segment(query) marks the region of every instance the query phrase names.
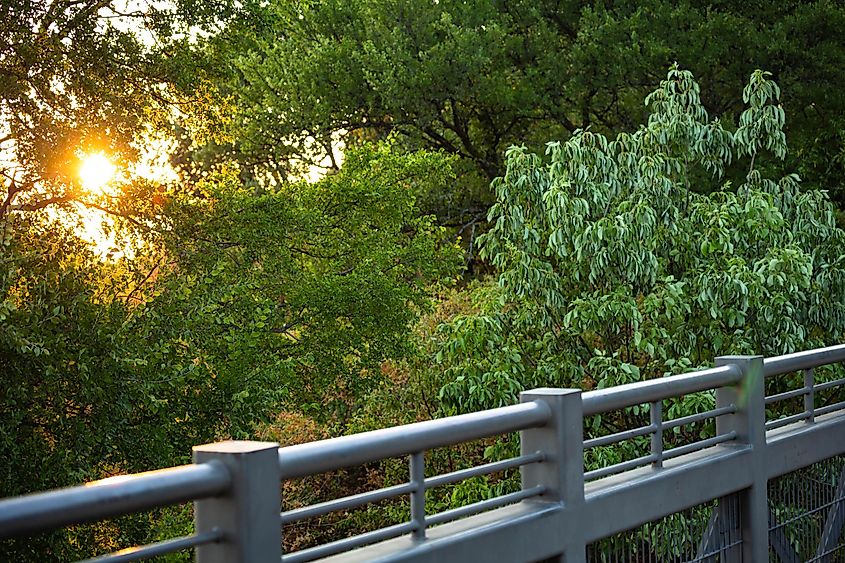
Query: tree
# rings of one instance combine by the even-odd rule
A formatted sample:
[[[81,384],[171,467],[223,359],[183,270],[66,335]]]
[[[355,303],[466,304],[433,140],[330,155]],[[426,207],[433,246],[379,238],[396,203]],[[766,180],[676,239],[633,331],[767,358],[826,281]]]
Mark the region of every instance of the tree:
[[[256,373],[276,374],[269,384],[250,383],[251,394],[262,388],[278,395],[291,410],[314,410],[320,421],[341,424],[374,383],[381,381],[380,364],[386,358],[403,356],[410,347],[405,335],[413,318],[426,307],[431,284],[455,274],[457,252],[431,217],[421,216],[413,194],[441,188],[453,178],[449,159],[437,153],[395,154],[389,144],[350,151],[340,172],[311,185],[305,181],[259,195],[230,178],[220,183],[205,183],[202,195],[176,196],[164,213],[165,225],[172,225],[163,238],[174,261],[168,273],[146,291],[159,292],[163,283],[169,290],[156,300],[180,316],[184,332],[202,344],[207,363],[234,376],[241,386]],[[146,318],[138,321],[147,328]]]
[[[362,138],[398,132],[408,148],[435,148],[461,157],[461,183],[449,194],[431,203],[443,223],[469,224],[484,214],[491,198],[486,185],[505,171],[504,152],[510,144],[521,143],[536,151],[548,137],[564,139],[582,129],[609,135],[632,128],[645,117],[640,102],[660,76],[656,71],[676,61],[695,72],[706,87],[701,104],[712,113],[722,116],[727,126],[742,111],[735,95],[754,68],[770,68],[789,94],[782,100],[790,118],[786,128],[796,149],[783,166],[800,171],[814,188],[837,190],[842,181],[842,96],[831,95],[843,87],[845,54],[838,31],[845,22],[845,10],[836,2],[743,3],[713,2],[697,5],[664,1],[586,3],[555,0],[492,2],[419,2],[318,0],[313,2],[275,2],[248,25],[238,28],[237,56],[222,57],[220,68],[230,71],[217,79],[221,92],[232,105],[229,142],[203,148],[202,155],[221,154],[238,159],[244,172],[258,178],[269,173],[281,181],[302,161],[319,162],[331,156],[338,137],[348,144]],[[328,158],[328,168],[338,161]]]
[[[245,30],[254,40],[239,57],[228,57],[231,76],[221,78],[221,93],[236,100],[231,143],[220,150],[226,155],[237,155],[243,167],[260,176],[268,171],[283,181],[300,161],[318,163],[327,158],[329,168],[337,167],[334,148],[338,134],[347,144],[396,132],[408,149],[423,147],[441,150],[463,158],[464,189],[486,191],[486,186],[501,170],[503,148],[513,139],[527,136],[537,120],[550,124],[569,121],[557,90],[560,72],[553,48],[564,47],[557,35],[536,17],[515,22],[499,4],[467,3],[449,1],[436,3],[352,2],[275,3],[269,6],[260,25]],[[451,206],[473,205],[459,195]]]
[[[795,173],[772,180],[757,167],[760,157],[785,158],[784,111],[779,104],[780,90],[767,73],[755,70],[741,97],[746,105],[735,133],[707,115],[691,73],[674,67],[646,101],[651,111],[647,125],[612,138],[581,130],[564,142],[548,143],[547,161],[520,146],[508,150],[506,174],[493,184],[498,198],[488,217],[494,227],[483,238],[482,252],[499,270],[498,284],[481,313],[459,317],[444,325],[439,360],[444,370],[441,395],[447,410],[474,410],[513,402],[521,389],[543,386],[592,388],[610,386],[705,366],[718,354],[779,354],[841,341],[845,330],[845,260],[841,252],[845,232],[836,227],[833,207],[825,192],[802,189]],[[731,164],[746,168],[745,180],[737,187],[719,180]]]
[[[138,151],[137,138],[174,107],[176,82],[188,83],[195,52],[189,48],[188,31],[208,31],[223,24],[235,11],[228,0],[175,1],[166,6],[145,2],[4,0],[0,2],[0,385],[0,451],[6,460],[0,478],[0,497],[71,484],[120,472],[142,470],[184,460],[191,445],[211,439],[220,430],[219,415],[228,399],[202,366],[193,366],[191,352],[175,344],[152,363],[149,347],[161,348],[174,334],[163,329],[152,341],[124,326],[131,299],[125,299],[135,278],[132,266],[105,261],[79,238],[77,222],[87,213],[74,203],[120,215],[132,205],[82,190],[77,176],[79,153],[102,150],[129,163]],[[0,558],[12,560],[74,560],[95,544],[95,530],[82,527],[35,541],[3,542]],[[149,524],[139,520],[99,535],[131,543],[142,537]],[[142,270],[145,261],[139,257],[132,265]]]
[[[204,365],[195,365],[193,351],[181,345],[166,325],[154,337],[126,327],[132,309],[120,296],[124,286],[111,271],[115,266],[104,261],[70,229],[38,212],[18,217],[16,234],[0,252],[0,454],[5,459],[0,477],[0,498],[67,485],[121,473],[141,471],[187,461],[191,445],[213,439],[217,433],[226,431],[218,415],[226,410],[229,399]],[[136,519],[100,535],[91,527],[68,529],[49,536],[0,543],[0,558],[19,561],[75,560],[98,548],[103,537],[130,545],[143,539],[150,522]]]
[[[394,155],[387,145],[350,152],[342,171],[315,184],[300,183],[278,192],[257,195],[230,177],[208,179],[192,194],[174,191],[148,216],[137,216],[144,235],[138,248],[117,261],[103,261],[70,229],[43,212],[31,212],[18,219],[18,232],[0,257],[0,453],[7,461],[0,476],[0,497],[74,484],[112,474],[145,470],[187,462],[192,445],[222,438],[252,436],[257,424],[285,411],[307,414],[340,431],[371,388],[381,382],[380,364],[387,358],[400,358],[407,350],[406,327],[426,305],[431,283],[454,274],[458,254],[429,217],[421,217],[412,193],[451,179],[448,158],[435,154]],[[94,529],[84,528],[63,531],[47,542],[27,541],[0,545],[0,552],[14,560],[74,559],[103,548]],[[144,541],[153,522],[134,518],[113,532],[125,545]]]
[[[138,139],[193,106],[192,125],[208,125],[197,110],[204,40],[190,35],[222,29],[239,10],[227,0],[144,5],[127,14],[118,1],[2,3],[0,75],[0,141],[3,151],[0,220],[0,453],[7,461],[0,476],[0,497],[74,484],[118,473],[133,472],[187,462],[191,445],[229,437],[245,437],[284,408],[310,414],[318,410],[325,425],[341,429],[366,390],[380,379],[379,365],[386,357],[401,356],[408,347],[402,336],[409,322],[427,306],[428,284],[454,270],[456,254],[430,219],[421,215],[415,197],[452,180],[451,160],[439,154],[394,155],[388,145],[351,151],[343,170],[316,184],[290,183],[282,190],[258,191],[239,182],[231,167],[187,185],[164,186],[134,179],[112,194],[84,192],[76,178],[78,152],[93,150],[117,155],[127,167],[139,151]],[[154,536],[157,514],[118,522],[64,530],[45,538],[0,543],[0,560],[73,560],[115,547],[142,543]],[[103,258],[81,239],[79,224],[88,214],[85,208],[107,212],[115,221],[105,224],[124,254]]]
[[[193,71],[201,62],[190,40],[191,33],[216,31],[240,11],[231,0],[177,0],[164,6],[155,2],[121,2],[109,0],[3,0],[0,4],[0,184],[0,221],[6,221],[13,212],[60,206],[76,201],[99,208],[108,207],[104,198],[82,191],[77,175],[79,153],[103,151],[132,163],[139,150],[137,140],[156,121],[165,121],[175,104],[192,102],[191,97],[179,94],[176,88],[193,82]]]

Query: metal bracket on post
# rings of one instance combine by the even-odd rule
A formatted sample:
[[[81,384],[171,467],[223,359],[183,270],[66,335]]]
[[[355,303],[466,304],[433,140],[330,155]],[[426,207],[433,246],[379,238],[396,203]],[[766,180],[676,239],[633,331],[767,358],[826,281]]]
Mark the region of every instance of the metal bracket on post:
[[[561,389],[541,388],[520,393],[521,402],[539,401],[547,404],[552,414],[551,420],[544,427],[528,429],[521,432],[521,454],[526,455],[541,451],[546,455],[544,462],[531,464],[521,467],[522,489],[543,485],[547,490],[538,500],[562,503],[568,516],[564,519],[567,528],[560,533],[565,539],[564,553],[558,558],[569,563],[582,563],[586,561],[584,534],[581,528],[584,501],[583,434],[583,411],[581,391],[577,389]]]
[[[197,563],[279,563],[281,556],[281,525],[280,520],[281,492],[278,444],[265,442],[243,441],[229,441],[193,447],[194,463],[218,462],[223,464],[229,471],[232,477],[232,487],[225,496],[195,501],[195,526],[197,534],[219,528],[223,533],[223,540],[219,543],[200,546],[195,550]]]
[[[738,385],[716,389],[716,403],[717,408],[735,405],[735,414],[716,417],[717,435],[735,431],[737,442],[751,446],[751,473],[754,481],[751,487],[739,493],[741,514],[740,519],[742,538],[742,561],[768,561],[768,519],[767,474],[765,464],[766,435],[765,426],[765,393],[763,363],[763,356],[723,356],[715,359],[716,367],[732,364],[737,365],[742,371],[743,377]]]

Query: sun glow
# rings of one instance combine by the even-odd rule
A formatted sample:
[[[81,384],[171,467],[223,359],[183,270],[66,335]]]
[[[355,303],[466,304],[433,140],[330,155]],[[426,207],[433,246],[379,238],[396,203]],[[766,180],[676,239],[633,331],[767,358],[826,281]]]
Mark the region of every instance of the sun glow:
[[[82,163],[79,170],[79,175],[84,189],[90,192],[101,192],[115,176],[116,170],[115,165],[102,153],[94,153],[86,156],[82,158]]]
[[[120,246],[111,230],[115,221],[102,209],[93,207],[86,203],[77,202],[77,215],[80,220],[77,230],[79,236],[90,243],[97,254],[105,258],[113,259],[127,254],[127,248],[115,248]],[[110,206],[110,202],[100,201],[101,197],[112,198],[119,196],[117,168],[113,162],[102,152],[80,154],[80,164],[78,172],[82,188],[88,196],[93,196],[93,201],[101,205]],[[92,197],[83,197],[82,200],[88,200]]]
[[[89,152],[78,151],[79,164],[77,170],[80,190],[72,217],[79,221],[76,231],[80,238],[89,242],[96,253],[106,260],[115,260],[123,257],[132,258],[138,249],[139,241],[121,238],[119,221],[114,213],[120,210],[122,201],[132,190],[125,190],[136,182],[165,186],[178,180],[178,176],[170,164],[168,156],[174,144],[166,139],[146,135],[139,140],[137,161],[122,161],[120,166],[105,151]]]

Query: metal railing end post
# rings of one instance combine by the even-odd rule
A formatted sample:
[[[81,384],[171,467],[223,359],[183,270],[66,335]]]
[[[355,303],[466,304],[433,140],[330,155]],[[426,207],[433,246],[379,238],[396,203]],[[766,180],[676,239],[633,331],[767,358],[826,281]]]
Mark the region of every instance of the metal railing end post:
[[[232,484],[229,491],[217,497],[195,501],[195,526],[197,534],[217,529],[223,533],[221,542],[199,546],[196,551],[196,562],[201,563],[279,563],[281,556],[281,526],[280,522],[281,490],[277,443],[247,441],[229,441],[193,447],[194,463],[222,462],[232,476]]]
[[[556,389],[542,388],[523,392],[520,396],[521,402],[535,401],[544,403],[550,408],[551,418],[545,426],[523,430],[520,434],[521,454],[526,455],[539,451],[545,454],[544,462],[521,466],[522,488],[526,489],[537,486],[543,486],[545,491],[540,500],[562,503],[564,510],[564,529],[558,538],[561,542],[559,559],[572,563],[585,561],[585,536],[581,529],[584,501],[583,430],[583,408],[580,389]]]
[[[762,356],[725,356],[716,358],[716,366],[735,364],[742,370],[743,378],[737,385],[716,389],[717,408],[731,405],[735,405],[735,414],[717,417],[717,434],[736,432],[736,441],[750,446],[752,486],[739,493],[741,514],[742,554],[742,561],[768,561],[768,510],[766,460],[766,430],[764,369]]]

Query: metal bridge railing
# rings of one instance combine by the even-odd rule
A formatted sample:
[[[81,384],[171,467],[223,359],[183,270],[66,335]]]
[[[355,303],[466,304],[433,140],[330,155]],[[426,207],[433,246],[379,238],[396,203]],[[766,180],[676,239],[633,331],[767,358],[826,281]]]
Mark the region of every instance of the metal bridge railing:
[[[317,559],[348,563],[355,561],[534,561],[551,558],[582,563],[602,540],[690,509],[714,511],[705,538],[701,538],[696,561],[720,547],[710,540],[717,536],[733,538],[721,561],[768,561],[771,514],[766,491],[770,480],[845,453],[845,401],[831,400],[831,392],[845,384],[845,379],[815,382],[814,368],[845,361],[845,345],[765,359],[759,356],[720,357],[715,368],[584,393],[571,389],[538,389],[523,393],[519,405],[283,448],[271,443],[227,442],[194,447],[194,465],[102,480],[81,487],[0,500],[0,538],[32,533],[188,501],[195,502],[195,534],[108,555],[97,560],[130,561],[194,547],[199,562],[303,562]],[[408,456],[408,482],[292,510],[281,510],[281,481],[399,456]],[[405,495],[410,501],[410,519],[405,522],[289,554],[281,555],[282,525]],[[425,451],[519,430],[520,456],[441,475],[425,476]],[[425,490],[481,475],[517,468],[521,470],[521,490],[439,514],[426,513]],[[583,433],[584,417],[647,404],[650,423],[585,441]],[[584,473],[584,450],[648,436],[648,454]],[[663,405],[687,394],[715,391],[715,408],[675,419],[663,417]],[[715,419],[715,435],[664,450],[664,431]],[[801,371],[802,387],[766,396],[765,379]],[[767,421],[766,405],[803,397],[803,411],[785,418]],[[839,538],[841,530],[826,531],[825,549],[836,549],[830,538]],[[836,512],[825,519],[840,527],[845,520]],[[827,404],[818,404],[819,393],[825,393]],[[727,510],[724,499],[739,508]]]
[[[425,490],[474,477],[545,461],[545,454],[538,450],[514,458],[433,477],[425,478],[424,453],[428,450],[524,429],[546,425],[553,414],[544,402],[529,402],[512,406],[287,447],[279,449],[279,462],[282,479],[291,479],[394,457],[409,455],[409,482],[402,484],[280,513],[282,525],[405,495],[410,497],[411,515],[410,521],[297,552],[284,557],[285,563],[301,563],[347,551],[365,545],[407,534],[417,541],[425,540],[427,527],[452,521],[462,517],[522,501],[545,493],[545,486],[539,485],[467,506],[433,515],[426,515]]]
[[[585,416],[605,413],[609,411],[645,404],[649,405],[650,425],[643,426],[584,441],[584,450],[609,445],[641,436],[650,436],[650,451],[648,455],[587,472],[583,477],[588,481],[647,465],[658,468],[663,466],[664,461],[733,440],[737,437],[736,431],[730,430],[712,437],[664,451],[662,432],[737,412],[733,402],[705,412],[669,420],[663,420],[663,401],[679,396],[736,384],[744,377],[738,365],[730,364],[711,369],[587,392],[581,396]]]
[[[766,405],[772,404],[803,396],[803,410],[799,413],[766,422],[766,430],[779,428],[796,422],[803,421],[812,424],[816,416],[818,416],[845,409],[845,400],[815,408],[815,400],[819,393],[833,389],[841,388],[845,382],[845,378],[819,383],[815,383],[815,368],[839,361],[842,355],[842,345],[831,348],[797,353],[764,360],[765,377],[783,375],[793,372],[801,372],[803,376],[803,386],[799,388],[782,392],[766,397]]]

